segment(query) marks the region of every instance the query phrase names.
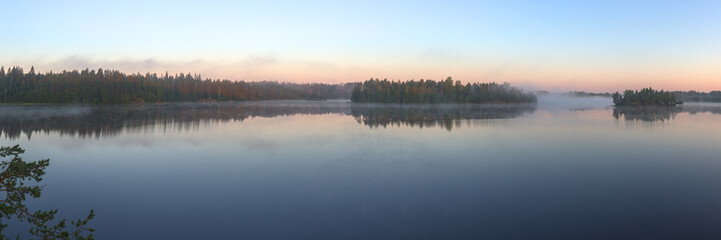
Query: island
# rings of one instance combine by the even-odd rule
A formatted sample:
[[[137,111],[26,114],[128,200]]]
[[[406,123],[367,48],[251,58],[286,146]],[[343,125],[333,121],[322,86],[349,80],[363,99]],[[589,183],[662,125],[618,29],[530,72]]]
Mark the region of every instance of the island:
[[[424,80],[416,81],[412,80],[408,81],[390,81],[386,79],[380,80],[378,78],[365,81],[355,86],[351,94],[351,101],[355,103],[397,103],[401,104],[412,103],[428,103],[432,104],[437,103],[534,103],[538,100],[533,93],[526,92],[507,83],[502,84],[498,84],[494,82],[488,83],[468,83],[464,85],[459,81],[455,81],[449,76],[445,81]]]
[[[625,90],[622,96],[619,92],[615,92],[612,96],[613,102],[616,106],[674,106],[678,104],[683,103],[677,100],[676,96],[672,93],[667,91],[665,93],[663,90],[659,91],[653,89],[649,87],[650,88],[645,88],[639,91],[629,90]]]

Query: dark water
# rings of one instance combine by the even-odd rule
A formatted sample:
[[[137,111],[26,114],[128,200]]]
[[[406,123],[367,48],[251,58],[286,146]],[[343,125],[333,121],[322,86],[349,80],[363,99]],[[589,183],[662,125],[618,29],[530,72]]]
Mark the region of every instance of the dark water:
[[[175,104],[117,107],[59,106],[0,106],[0,145],[19,144],[26,149],[25,160],[51,158],[42,198],[30,202],[33,209],[57,208],[64,218],[81,218],[93,207],[98,215],[92,224],[99,239],[538,239],[721,239],[721,104],[693,104],[672,108],[612,108],[610,99],[545,97],[536,105],[501,106],[455,105],[356,105],[341,101],[311,102],[268,102],[217,104]],[[6,233],[24,232],[27,226],[14,223]]]

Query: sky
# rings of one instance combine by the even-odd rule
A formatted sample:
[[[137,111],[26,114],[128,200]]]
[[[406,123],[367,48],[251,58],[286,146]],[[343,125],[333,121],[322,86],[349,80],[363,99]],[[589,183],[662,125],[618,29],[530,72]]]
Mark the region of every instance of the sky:
[[[615,1],[533,1],[449,1],[224,1],[216,0],[194,1],[135,1],[57,1],[11,0],[2,2],[4,22],[0,39],[0,66],[34,67],[40,72],[80,69],[114,69],[129,73],[199,73],[205,78],[254,81],[269,80],[273,81],[337,83],[362,81],[372,77],[394,80],[444,79],[449,76],[464,82],[506,82],[532,90],[568,91],[573,90],[602,92],[651,87],[659,89],[708,91],[721,89],[721,1]]]

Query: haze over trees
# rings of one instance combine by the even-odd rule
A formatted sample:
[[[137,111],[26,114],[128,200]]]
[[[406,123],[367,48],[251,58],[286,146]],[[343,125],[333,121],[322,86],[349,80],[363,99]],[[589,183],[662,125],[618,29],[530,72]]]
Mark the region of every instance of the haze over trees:
[[[255,82],[202,79],[200,75],[184,74],[169,75],[167,72],[161,76],[149,73],[143,74],[126,74],[115,70],[91,69],[44,73],[38,73],[32,68],[26,74],[21,67],[13,67],[6,70],[0,66],[0,103],[73,103],[96,104],[123,104],[137,102],[194,101],[212,99],[221,101],[234,100],[310,99],[315,100],[341,98],[349,98],[355,83],[339,84],[308,83],[304,84],[296,83],[282,83],[271,81]]]
[[[454,81],[450,76],[446,80],[437,82],[433,80],[407,81],[393,81],[374,79],[368,80],[355,86],[352,92],[351,99],[353,102],[362,103],[370,102],[371,103],[529,103],[536,102],[536,96],[532,93],[525,92],[518,88],[510,86],[508,83],[500,84],[494,83],[468,83],[464,85],[459,81]]]
[[[563,94],[574,97],[612,97],[612,94],[607,92],[603,93],[599,93],[580,91],[570,91]]]
[[[619,92],[616,92],[612,95],[613,101],[616,106],[674,106],[679,102],[674,94],[670,92],[658,91],[651,88],[645,88],[639,91],[629,90],[625,90],[622,96]]]
[[[694,91],[693,90],[691,91],[674,91],[673,93],[680,99],[684,101],[695,102],[721,102],[721,91],[711,91],[707,93]]]

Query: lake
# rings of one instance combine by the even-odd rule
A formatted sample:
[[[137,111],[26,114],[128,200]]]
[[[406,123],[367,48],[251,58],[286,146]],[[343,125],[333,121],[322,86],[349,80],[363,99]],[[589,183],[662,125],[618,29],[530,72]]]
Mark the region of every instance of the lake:
[[[550,239],[721,239],[721,104],[688,103],[680,107],[613,108],[610,98],[572,98],[545,95],[532,105],[410,105],[352,104],[347,101],[281,101],[229,103],[175,103],[133,106],[0,106],[0,146],[19,144],[26,149],[25,160],[52,159],[46,173],[42,197],[28,202],[31,209],[59,209],[59,216],[74,219],[84,217],[93,208],[98,216],[91,223],[98,239]],[[4,232],[10,236],[27,231],[27,225],[13,224]]]

